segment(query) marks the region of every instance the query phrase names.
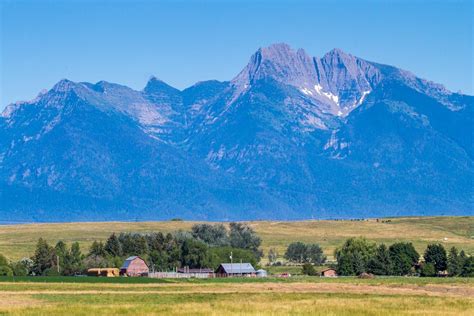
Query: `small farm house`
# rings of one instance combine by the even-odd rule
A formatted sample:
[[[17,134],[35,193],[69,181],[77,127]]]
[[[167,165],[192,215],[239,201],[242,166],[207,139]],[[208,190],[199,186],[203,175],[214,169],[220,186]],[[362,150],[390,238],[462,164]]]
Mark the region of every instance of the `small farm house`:
[[[128,258],[127,258],[123,264],[120,270],[120,274],[122,275],[129,276],[147,276],[149,272],[149,268],[145,261],[141,258],[137,256],[132,256]]]

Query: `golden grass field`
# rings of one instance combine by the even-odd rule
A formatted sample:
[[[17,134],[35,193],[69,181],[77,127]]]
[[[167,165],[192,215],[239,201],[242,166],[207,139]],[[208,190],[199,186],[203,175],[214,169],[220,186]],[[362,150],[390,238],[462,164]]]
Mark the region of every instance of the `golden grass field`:
[[[318,243],[322,246],[328,258],[332,259],[335,248],[341,245],[347,237],[362,236],[378,243],[392,243],[398,241],[412,241],[421,255],[428,243],[442,243],[447,248],[455,246],[474,256],[474,217],[411,217],[409,218],[394,218],[388,223],[377,222],[376,220],[358,221],[344,221],[318,220],[291,222],[269,221],[255,221],[249,223],[262,238],[262,248],[266,255],[270,247],[275,247],[282,256],[289,242],[296,241]],[[60,239],[68,243],[75,241],[79,242],[84,253],[93,240],[104,240],[113,232],[149,232],[156,231],[169,232],[179,230],[188,230],[197,222],[166,221],[168,222],[110,222],[9,225],[0,226],[0,252],[13,261],[33,254],[36,241],[42,237],[52,244],[56,243]]]
[[[451,315],[474,315],[474,279],[456,278],[379,277],[369,280],[348,277],[333,279],[297,276],[287,279],[270,278],[260,279],[162,280],[143,278],[32,277],[20,278],[0,278],[0,315],[226,315]],[[311,221],[289,222],[256,221],[249,223],[262,238],[265,255],[270,247],[276,248],[282,256],[289,242],[296,241],[319,243],[331,260],[335,248],[341,245],[348,237],[363,236],[378,243],[392,243],[398,241],[411,241],[421,254],[428,243],[442,243],[447,248],[454,246],[474,255],[474,217],[414,217],[410,218],[394,218],[384,224],[375,220],[361,221]],[[75,223],[10,225],[0,226],[0,252],[13,261],[33,254],[36,241],[41,236],[53,244],[60,239],[68,243],[79,241],[84,253],[93,240],[104,240],[113,232],[140,232],[189,230],[195,222],[109,222],[105,223]]]
[[[251,280],[241,280],[237,282],[216,282],[202,280],[197,281],[143,284],[97,283],[72,283],[0,282],[0,314],[17,315],[166,315],[444,315],[471,315],[474,311],[474,283],[469,280],[452,280],[444,283],[434,279],[418,282],[404,282],[401,278],[391,279],[363,280],[351,278],[328,280],[315,277],[281,281],[274,280],[255,282]]]

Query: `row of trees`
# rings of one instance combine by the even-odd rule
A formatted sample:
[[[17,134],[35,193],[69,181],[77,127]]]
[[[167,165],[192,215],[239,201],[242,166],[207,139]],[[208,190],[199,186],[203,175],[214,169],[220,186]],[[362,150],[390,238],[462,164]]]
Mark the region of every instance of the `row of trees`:
[[[146,234],[132,233],[111,234],[105,242],[97,241],[93,242],[87,254],[82,254],[78,243],[73,243],[69,248],[64,242],[60,241],[52,248],[42,237],[38,240],[34,256],[15,263],[8,263],[5,258],[3,265],[0,259],[0,275],[2,275],[2,270],[1,266],[5,266],[3,275],[76,275],[82,273],[89,268],[98,267],[120,267],[125,258],[134,255],[142,256],[153,270],[169,271],[177,267],[199,268],[204,267],[216,268],[220,263],[229,261],[232,252],[234,262],[249,262],[256,266],[262,255],[260,248],[261,240],[250,226],[242,223],[230,223],[229,230],[222,224],[213,225],[205,224],[194,225],[191,231],[181,231],[165,234],[158,232]]]
[[[335,255],[337,262],[336,269],[339,275],[358,275],[364,272],[372,273],[376,275],[410,275],[435,276],[440,272],[446,271],[451,276],[463,276],[470,277],[474,276],[474,257],[467,257],[463,250],[459,252],[455,247],[451,248],[448,255],[443,245],[439,244],[431,244],[427,246],[423,256],[424,262],[420,263],[420,255],[415,249],[412,243],[401,242],[392,244],[388,248],[385,244],[377,245],[362,238],[349,238],[341,247],[336,250]]]

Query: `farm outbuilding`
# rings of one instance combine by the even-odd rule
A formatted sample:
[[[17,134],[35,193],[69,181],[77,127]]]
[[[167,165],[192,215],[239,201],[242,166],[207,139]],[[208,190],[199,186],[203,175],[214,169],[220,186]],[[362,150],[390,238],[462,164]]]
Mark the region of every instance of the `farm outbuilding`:
[[[266,277],[268,276],[267,271],[263,269],[260,269],[256,271],[256,276],[259,277]]]
[[[116,277],[120,275],[120,273],[119,269],[115,268],[92,268],[87,270],[87,274],[88,276],[107,277]]]
[[[330,269],[326,269],[322,271],[321,272],[321,276],[324,277],[337,277],[337,273],[335,269],[329,268]]]
[[[122,275],[131,276],[144,276],[148,275],[149,271],[149,268],[145,261],[141,258],[137,256],[132,256],[128,258],[127,258],[122,266],[120,270],[120,274]]]
[[[216,275],[219,276],[223,277],[236,276],[256,276],[256,272],[253,266],[249,263],[223,263],[221,264],[220,264],[216,271]]]

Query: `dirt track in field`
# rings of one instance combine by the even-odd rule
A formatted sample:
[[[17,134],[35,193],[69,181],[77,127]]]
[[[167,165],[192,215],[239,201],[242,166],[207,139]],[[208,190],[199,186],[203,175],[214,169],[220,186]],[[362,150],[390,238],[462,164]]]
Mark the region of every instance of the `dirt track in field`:
[[[0,291],[0,296],[7,298],[0,301],[0,307],[35,305],[40,302],[29,296],[34,295],[95,295],[99,294],[106,295],[142,295],[153,294],[158,295],[225,294],[239,294],[244,293],[249,294],[294,293],[330,293],[386,295],[447,296],[451,297],[474,298],[474,287],[467,285],[443,285],[439,284],[419,285],[378,285],[335,283],[265,283],[243,284],[154,284],[126,285],[122,284],[101,286],[93,286],[93,288],[83,289],[79,286],[62,289],[62,284],[51,284],[50,288],[34,288],[39,284],[31,283],[24,283],[14,290],[8,290],[7,283],[0,283],[0,288],[6,288]]]

